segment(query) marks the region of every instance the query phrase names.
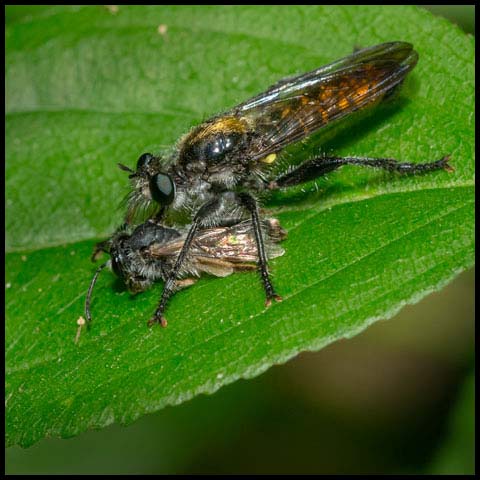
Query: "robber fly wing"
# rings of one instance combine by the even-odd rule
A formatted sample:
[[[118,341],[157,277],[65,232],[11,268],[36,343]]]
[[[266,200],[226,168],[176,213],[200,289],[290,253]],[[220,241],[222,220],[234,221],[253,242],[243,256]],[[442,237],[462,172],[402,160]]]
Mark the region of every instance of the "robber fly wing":
[[[311,81],[316,82],[321,81],[323,78],[347,68],[377,59],[389,59],[394,62],[401,63],[403,58],[413,51],[413,46],[405,42],[389,42],[358,50],[350,55],[330,63],[312,71],[298,75],[294,75],[284,78],[272,85],[265,91],[247,100],[236,106],[234,110],[247,111],[260,106],[273,103],[292,96],[298,94],[298,90]]]
[[[361,50],[349,56],[308,73],[282,80],[263,93],[252,98],[234,108],[229,114],[246,117],[255,127],[250,148],[252,160],[261,159],[271,153],[277,152],[289,144],[299,141],[325,125],[341,118],[354,111],[378,101],[400,83],[416,64],[418,57],[411,44],[403,42],[391,42]]]

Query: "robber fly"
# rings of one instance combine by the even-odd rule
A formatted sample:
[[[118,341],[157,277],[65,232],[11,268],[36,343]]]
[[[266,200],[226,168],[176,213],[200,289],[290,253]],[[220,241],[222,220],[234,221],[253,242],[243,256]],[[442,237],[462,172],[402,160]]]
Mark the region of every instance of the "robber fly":
[[[212,227],[226,217],[243,212],[251,216],[258,254],[258,263],[268,306],[273,299],[280,301],[269,278],[264,242],[261,231],[257,197],[263,192],[297,185],[321,176],[347,164],[380,168],[401,173],[417,174],[440,169],[451,170],[447,156],[437,161],[419,164],[399,162],[389,158],[323,157],[313,158],[279,176],[274,175],[274,167],[282,150],[289,145],[304,139],[321,128],[356,111],[378,103],[393,93],[417,63],[418,55],[411,44],[403,42],[391,42],[356,51],[351,55],[310,72],[281,80],[262,93],[225,112],[208,119],[181,138],[172,154],[166,158],[146,153],[139,157],[135,171],[119,163],[120,168],[130,173],[132,190],[127,199],[126,223],[132,223],[139,211],[147,211],[150,218],[160,221],[170,212],[187,208],[193,210],[193,220],[183,245],[167,278],[161,299],[152,321],[164,324],[163,312],[199,229]]]
[[[176,259],[184,244],[188,229],[179,230],[161,225],[152,220],[148,220],[129,233],[126,225],[102,245],[102,250],[110,255],[110,259],[99,267],[92,278],[85,302],[85,316],[89,324],[91,320],[90,304],[93,288],[101,271],[106,267],[110,267],[117,276],[123,281],[130,292],[137,293],[147,290],[155,281],[168,279]],[[219,277],[225,277],[236,271],[248,271],[256,268],[257,252],[256,241],[251,221],[245,220],[229,225],[200,229],[177,275],[176,290],[192,285],[203,272]],[[283,255],[284,251],[278,244],[287,234],[276,219],[268,219],[261,222],[262,236],[265,240],[265,250],[269,259]],[[164,318],[161,326],[167,326]]]

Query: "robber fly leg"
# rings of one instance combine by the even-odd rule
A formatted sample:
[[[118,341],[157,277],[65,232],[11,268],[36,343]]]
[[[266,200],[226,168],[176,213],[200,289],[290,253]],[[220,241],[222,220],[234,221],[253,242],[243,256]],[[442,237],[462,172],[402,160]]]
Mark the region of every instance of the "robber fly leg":
[[[305,162],[295,169],[288,173],[282,175],[269,184],[269,188],[273,190],[279,188],[294,186],[314,179],[322,176],[346,164],[369,167],[380,168],[390,171],[405,174],[419,174],[442,169],[452,173],[453,169],[448,163],[451,155],[447,155],[439,160],[426,163],[417,163],[401,162],[393,159],[387,158],[351,157],[318,157]]]
[[[217,199],[203,205],[196,214],[192,223],[182,248],[178,256],[174,266],[167,279],[163,290],[161,299],[157,308],[153,316],[147,324],[150,326],[157,322],[163,327],[167,327],[167,321],[163,315],[168,301],[176,289],[176,283],[183,263],[188,254],[193,240],[198,228],[208,224],[208,219],[214,217],[220,206],[221,201]]]
[[[191,246],[192,241],[199,226],[198,221],[194,220],[191,226],[181,251],[170,274],[165,283],[160,302],[153,316],[148,323],[149,327],[155,323],[159,323],[163,327],[167,327],[167,321],[163,315],[168,301],[175,289],[175,284],[181,267],[185,258],[186,257]]]
[[[273,299],[277,301],[282,301],[282,297],[276,294],[273,286],[269,277],[267,260],[260,222],[257,202],[252,196],[246,193],[238,193],[238,199],[242,206],[249,211],[252,217],[253,228],[257,245],[258,255],[259,260],[258,264],[260,272],[266,295],[266,306],[270,306]]]

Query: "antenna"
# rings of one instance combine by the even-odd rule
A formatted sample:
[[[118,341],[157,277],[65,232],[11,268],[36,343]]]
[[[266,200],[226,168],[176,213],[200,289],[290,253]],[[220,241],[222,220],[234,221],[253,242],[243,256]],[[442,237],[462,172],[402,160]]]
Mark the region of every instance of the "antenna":
[[[110,260],[108,260],[108,261],[99,266],[96,271],[91,281],[87,294],[85,304],[85,314],[87,322],[87,326],[91,321],[90,306],[91,297],[94,286],[101,271],[109,264]]]
[[[133,178],[140,176],[139,175],[137,172],[125,165],[120,163],[117,163],[117,166],[122,170],[130,173],[129,177],[130,179]]]
[[[133,174],[135,171],[121,163],[117,163],[117,166],[122,170]]]

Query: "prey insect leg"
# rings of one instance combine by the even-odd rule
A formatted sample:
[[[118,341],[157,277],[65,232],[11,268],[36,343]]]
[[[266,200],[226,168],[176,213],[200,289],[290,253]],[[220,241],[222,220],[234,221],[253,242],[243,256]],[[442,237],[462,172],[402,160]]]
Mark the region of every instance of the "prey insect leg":
[[[191,225],[184,243],[175,263],[175,264],[166,281],[159,304],[153,316],[148,323],[149,326],[159,322],[162,327],[167,327],[167,321],[163,315],[168,301],[174,292],[179,273],[183,263],[188,253],[195,235],[199,227],[209,218],[213,217],[221,205],[219,200],[214,200],[207,203],[201,207],[195,216]]]
[[[125,230],[128,226],[127,222],[119,226],[111,236],[111,237],[107,239],[96,244],[90,258],[92,262],[97,261],[100,257],[102,252],[109,253],[110,244],[113,237],[120,232]]]
[[[266,300],[265,305],[270,306],[273,299],[277,301],[282,301],[281,296],[277,295],[271,282],[268,271],[267,257],[266,256],[264,243],[261,229],[257,202],[252,196],[246,193],[238,193],[238,199],[242,206],[251,214],[255,239],[256,239],[259,262],[258,263],[260,272],[266,295]]]
[[[403,174],[419,174],[442,169],[452,172],[453,168],[448,163],[450,156],[448,155],[436,161],[425,163],[419,163],[401,162],[393,159],[387,158],[351,157],[318,157],[305,162],[290,172],[282,175],[270,183],[268,188],[273,190],[279,188],[294,186],[314,179],[322,176],[346,164],[386,169],[386,170]]]

